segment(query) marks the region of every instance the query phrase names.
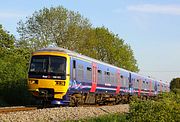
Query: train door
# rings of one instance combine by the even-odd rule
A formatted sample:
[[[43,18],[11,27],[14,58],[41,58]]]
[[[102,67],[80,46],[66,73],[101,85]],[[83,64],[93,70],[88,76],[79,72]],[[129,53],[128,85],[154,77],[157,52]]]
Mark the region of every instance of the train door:
[[[149,80],[149,96],[151,96],[152,92],[151,94],[152,90],[152,80]]]
[[[72,60],[72,81],[76,80],[76,60],[74,60],[76,59]]]
[[[132,77],[130,72],[129,75],[129,90],[130,94],[133,94],[133,82]]]
[[[116,93],[117,95],[120,91],[120,84],[121,86],[120,81],[120,70],[117,70],[116,76],[117,78],[117,84]]]
[[[138,95],[140,98],[142,87],[142,81],[141,77],[138,77]]]
[[[157,81],[155,81],[154,90],[155,88],[155,94],[159,93],[158,92],[158,89],[157,85],[158,85]]]
[[[161,80],[160,81],[160,86],[159,90],[160,88],[160,93],[164,92],[163,91],[163,87],[162,89],[163,84]]]
[[[92,65],[92,85],[90,91],[91,92],[95,92],[96,91],[97,83],[97,64],[93,62]]]

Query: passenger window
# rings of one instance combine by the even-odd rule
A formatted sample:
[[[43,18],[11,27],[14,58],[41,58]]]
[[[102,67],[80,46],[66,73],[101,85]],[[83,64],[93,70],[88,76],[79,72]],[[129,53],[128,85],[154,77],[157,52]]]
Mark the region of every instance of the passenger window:
[[[139,86],[139,81],[140,80],[136,79],[136,88],[140,87]]]
[[[124,79],[122,75],[120,77],[120,81],[123,88],[124,86]]]
[[[107,72],[106,77],[107,75],[106,82],[110,82],[110,72]]]
[[[133,78],[132,87],[136,87],[136,80],[134,79]]]
[[[104,79],[104,83],[105,83],[107,78],[106,74],[107,74],[105,70],[103,75]]]
[[[90,71],[93,69],[91,67],[87,67],[87,70]]]
[[[114,75],[115,74],[111,73],[111,81],[113,84],[114,80]]]
[[[73,60],[73,68],[76,68],[76,62],[77,61]]]
[[[145,89],[145,81],[143,81],[143,89]]]
[[[91,82],[92,78],[92,68],[91,67],[87,67],[86,74],[86,78],[88,82]]]
[[[102,80],[102,71],[100,70],[98,70],[98,82],[100,82],[101,84]]]
[[[77,72],[78,76],[77,80],[82,82],[84,79],[84,72],[83,65],[80,65],[79,63]]]
[[[129,83],[128,82],[129,79],[126,77],[123,78],[124,86],[127,87],[128,87]]]
[[[120,76],[119,74],[115,74],[115,83],[117,83],[119,81],[121,85],[121,81]]]
[[[102,74],[102,71],[100,70],[98,70],[98,73]]]

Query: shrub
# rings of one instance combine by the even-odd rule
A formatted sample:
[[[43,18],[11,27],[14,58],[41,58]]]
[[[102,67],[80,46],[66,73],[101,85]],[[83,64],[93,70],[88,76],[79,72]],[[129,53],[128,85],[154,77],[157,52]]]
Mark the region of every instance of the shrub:
[[[142,101],[137,99],[131,102],[130,105],[130,113],[127,118],[129,121],[136,122],[145,122],[143,121],[150,122],[155,122],[159,121],[164,122],[174,121],[175,122],[180,120],[180,94],[171,93],[168,93],[164,94],[160,94],[158,97],[157,101],[152,100]]]
[[[29,105],[31,102],[32,98],[28,91],[27,90],[27,81],[26,79],[22,79],[20,80],[19,80],[15,82],[11,82],[11,81],[3,83],[0,88],[0,95],[1,97],[0,106],[4,106],[21,105]]]

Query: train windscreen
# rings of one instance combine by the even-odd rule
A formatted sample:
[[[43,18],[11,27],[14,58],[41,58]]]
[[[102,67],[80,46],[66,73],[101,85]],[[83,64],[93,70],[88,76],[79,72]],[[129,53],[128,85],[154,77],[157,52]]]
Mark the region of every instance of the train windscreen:
[[[65,57],[57,56],[49,56],[37,55],[39,56],[34,56],[32,57],[30,66],[29,71],[29,77],[32,78],[41,78],[56,79],[60,79],[65,80],[66,78],[66,59]]]

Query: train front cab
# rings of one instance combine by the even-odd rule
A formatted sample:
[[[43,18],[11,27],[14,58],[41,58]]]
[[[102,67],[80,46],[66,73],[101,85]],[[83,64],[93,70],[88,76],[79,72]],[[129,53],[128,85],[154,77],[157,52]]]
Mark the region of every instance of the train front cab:
[[[44,100],[51,101],[52,103],[52,100],[59,100],[63,98],[67,91],[69,86],[70,72],[70,58],[67,54],[60,52],[51,52],[40,51],[33,53],[31,60],[31,61],[28,74],[28,83],[29,91],[32,92],[33,96],[34,96],[39,99]]]

